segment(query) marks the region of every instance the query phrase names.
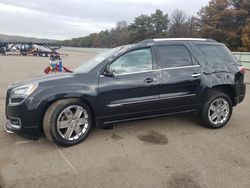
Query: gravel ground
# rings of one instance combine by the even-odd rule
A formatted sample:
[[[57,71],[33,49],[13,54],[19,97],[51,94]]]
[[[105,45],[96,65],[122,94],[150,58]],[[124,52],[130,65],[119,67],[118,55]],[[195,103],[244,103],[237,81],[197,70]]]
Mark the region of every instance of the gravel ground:
[[[58,147],[45,138],[35,141],[25,139],[13,134],[6,134],[3,128],[6,120],[4,112],[5,94],[7,86],[19,80],[26,79],[36,76],[43,75],[43,70],[48,64],[48,59],[40,57],[0,56],[0,183],[0,187],[78,187],[91,188],[98,187],[115,188],[120,187],[163,188],[167,187],[171,188],[184,187],[192,188],[209,187],[250,187],[250,118],[249,114],[250,102],[250,71],[246,73],[247,91],[245,101],[235,108],[231,119],[227,126],[218,130],[207,129],[198,124],[196,118],[189,115],[174,116],[117,124],[110,130],[94,129],[88,138],[83,143],[67,148]],[[72,69],[94,55],[88,52],[81,51],[63,50],[70,55],[63,57],[64,65]]]

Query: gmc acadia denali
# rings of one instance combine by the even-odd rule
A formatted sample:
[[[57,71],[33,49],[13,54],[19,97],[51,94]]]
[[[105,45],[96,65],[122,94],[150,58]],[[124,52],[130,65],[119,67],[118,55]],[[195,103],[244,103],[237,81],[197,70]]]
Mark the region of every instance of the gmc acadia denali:
[[[36,139],[45,134],[51,141],[64,146],[71,146],[84,140],[94,126],[103,127],[119,122],[166,115],[193,112],[198,113],[203,124],[210,128],[220,128],[227,124],[231,116],[234,107],[244,99],[246,87],[244,83],[244,70],[226,46],[211,39],[202,39],[181,38],[177,39],[148,39],[138,43],[114,48],[99,55],[78,67],[73,73],[51,75],[17,83],[8,88],[6,100],[6,114],[7,122],[5,127],[7,132],[13,132],[31,138]]]

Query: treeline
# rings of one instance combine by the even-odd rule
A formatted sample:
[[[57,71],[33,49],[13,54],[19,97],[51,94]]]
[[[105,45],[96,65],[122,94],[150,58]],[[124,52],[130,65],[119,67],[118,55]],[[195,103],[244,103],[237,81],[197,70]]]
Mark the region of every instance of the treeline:
[[[250,0],[211,0],[208,5],[200,10],[196,16],[188,16],[181,10],[174,10],[170,16],[161,10],[156,10],[154,14],[148,15],[143,14],[135,18],[133,22],[129,24],[124,21],[117,22],[116,27],[109,30],[102,31],[98,33],[93,33],[88,36],[62,41],[60,45],[76,47],[112,47],[137,42],[148,38],[177,37],[198,37],[211,38],[227,44],[231,50],[248,51],[250,50]]]

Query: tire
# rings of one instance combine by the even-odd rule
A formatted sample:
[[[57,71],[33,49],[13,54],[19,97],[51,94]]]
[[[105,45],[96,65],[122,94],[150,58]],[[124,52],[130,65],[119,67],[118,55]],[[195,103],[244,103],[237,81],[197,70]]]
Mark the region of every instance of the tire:
[[[71,146],[79,143],[86,139],[90,132],[93,125],[93,117],[90,108],[84,103],[78,99],[62,99],[64,100],[59,100],[53,103],[47,110],[44,117],[43,122],[43,129],[46,136],[50,141],[54,142],[59,145],[64,146]],[[79,114],[77,112],[79,108]],[[77,119],[78,115],[80,117]],[[84,122],[84,124],[80,124]]]
[[[202,108],[201,115],[201,123],[205,126],[209,128],[216,129],[220,128],[226,125],[228,121],[229,121],[232,114],[233,108],[233,106],[231,98],[226,94],[222,92],[216,91],[210,91],[206,97],[205,101],[206,101]],[[218,104],[218,106],[215,105]]]

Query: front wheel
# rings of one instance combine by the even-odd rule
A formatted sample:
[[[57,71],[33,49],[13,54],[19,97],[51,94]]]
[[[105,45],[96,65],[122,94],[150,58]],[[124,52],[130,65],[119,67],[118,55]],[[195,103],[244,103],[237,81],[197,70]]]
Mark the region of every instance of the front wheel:
[[[212,91],[207,95],[205,104],[204,105],[202,111],[202,123],[206,126],[213,129],[220,128],[226,125],[230,118],[233,110],[233,107],[231,99],[227,94],[220,92],[216,91]]]
[[[60,100],[55,102],[50,106],[45,114],[44,118],[43,125],[44,132],[48,139],[60,145],[65,146],[69,146],[74,145],[82,141],[87,137],[91,130],[92,124],[92,116],[90,108],[84,103],[77,99],[66,99]]]

